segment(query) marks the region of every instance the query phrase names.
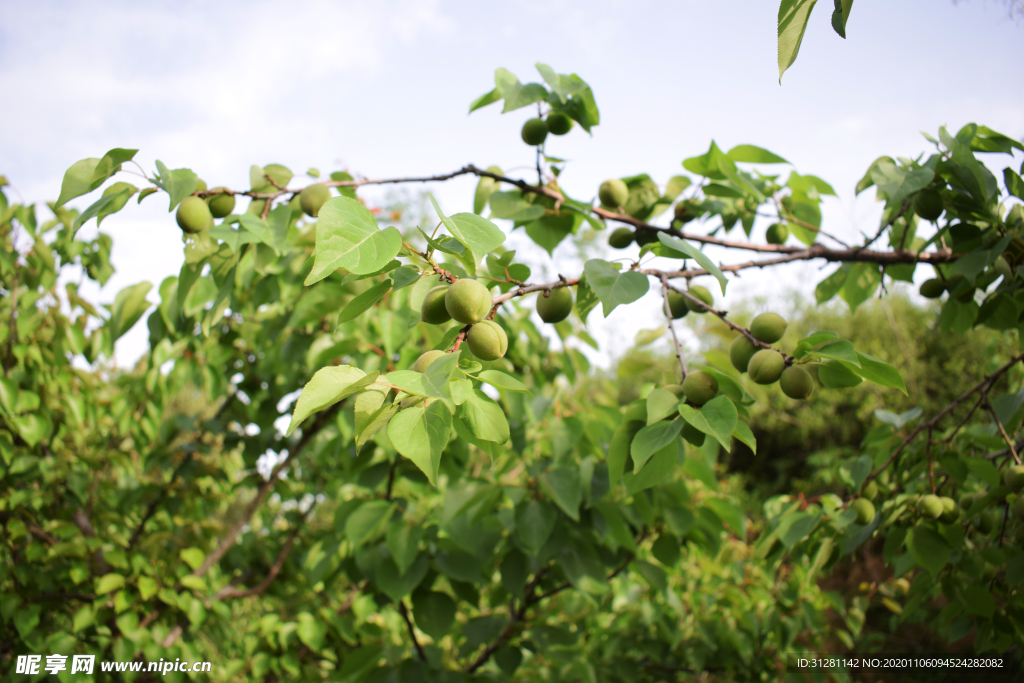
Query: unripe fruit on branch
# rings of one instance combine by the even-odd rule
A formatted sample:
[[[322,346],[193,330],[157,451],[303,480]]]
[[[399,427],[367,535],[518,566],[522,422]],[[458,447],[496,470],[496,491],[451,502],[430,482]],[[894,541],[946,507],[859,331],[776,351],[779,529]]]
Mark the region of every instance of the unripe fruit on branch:
[[[872,502],[864,498],[857,498],[852,502],[851,507],[856,512],[856,522],[863,525],[871,523],[875,517],[875,508]]]
[[[491,361],[496,360],[504,356],[507,350],[508,340],[503,328],[495,322],[486,320],[473,325],[468,332],[466,339],[471,352],[478,358],[485,361]]]
[[[929,299],[937,299],[945,292],[945,285],[939,278],[933,278],[923,282],[919,290],[919,291],[922,296]]]
[[[935,190],[926,189],[918,192],[913,201],[914,212],[922,219],[932,222],[939,218],[943,212],[944,208],[941,195]]]
[[[959,506],[964,510],[968,510],[973,504],[975,500],[975,495],[970,493],[966,493],[961,495],[959,499]]]
[[[758,351],[758,347],[745,336],[741,335],[734,339],[730,346],[730,360],[735,368],[740,372],[746,372],[751,358]]]
[[[781,245],[785,243],[789,236],[789,229],[785,224],[779,223],[774,223],[767,228],[766,235],[766,239],[767,243],[775,245]]]
[[[697,216],[697,212],[690,200],[683,200],[676,204],[674,211],[674,216],[676,220],[684,224],[695,219]]]
[[[750,326],[751,335],[756,339],[762,342],[771,344],[780,340],[784,335],[788,325],[785,319],[774,313],[762,313],[755,317]]]
[[[208,187],[206,182],[201,179],[197,179],[197,185],[196,189],[193,194],[207,191]]]
[[[1004,477],[1004,482],[1006,486],[1016,493],[1024,489],[1024,465],[1014,465],[1006,470]]]
[[[938,519],[942,514],[944,510],[942,501],[937,495],[929,494],[924,496],[918,501],[917,510],[921,515],[933,519]]]
[[[711,292],[705,287],[698,285],[694,285],[688,288],[688,293],[711,307],[714,302]],[[687,298],[686,305],[691,312],[702,314],[706,313],[707,309],[691,299]]]
[[[537,313],[544,322],[551,323],[557,323],[566,319],[572,311],[573,297],[569,287],[560,287],[551,290],[546,298],[542,291],[538,296],[536,307]]]
[[[669,291],[667,296],[668,304],[672,319],[679,319],[684,317],[689,313],[689,309],[686,304],[686,297],[682,294],[673,291]]]
[[[542,119],[538,118],[533,118],[526,121],[522,127],[521,136],[524,142],[531,146],[537,146],[543,144],[549,131],[548,123]]]
[[[977,519],[975,523],[980,532],[986,535],[990,534],[996,525],[995,516],[989,511],[984,511]]]
[[[487,287],[478,281],[471,279],[460,279],[448,288],[444,300],[448,314],[455,320],[464,324],[476,323],[486,318],[490,313],[492,301],[491,294]]]
[[[863,492],[863,497],[872,500],[875,498],[878,492],[878,487],[875,481],[871,481],[868,485],[864,487]]]
[[[194,234],[201,232],[209,227],[212,223],[213,217],[206,203],[200,198],[196,196],[188,196],[180,203],[176,213],[176,220],[179,226],[185,233]]]
[[[1019,519],[1024,520],[1024,496],[1020,496],[1022,497],[1018,497],[1013,506],[1013,510],[1015,514]]]
[[[451,316],[448,312],[446,305],[446,294],[449,288],[445,285],[440,285],[429,290],[423,300],[421,308],[421,320],[426,323],[438,325],[443,324],[451,320]]]
[[[321,208],[331,197],[330,188],[322,183],[317,183],[304,188],[300,194],[300,204],[303,212],[312,217],[317,217]]]
[[[630,228],[618,228],[611,232],[608,239],[609,246],[616,249],[624,249],[633,243],[633,232]]]
[[[603,182],[599,188],[598,197],[603,207],[614,209],[618,209],[625,205],[629,197],[629,191],[625,182],[620,179],[610,179]]]
[[[687,375],[682,384],[683,391],[688,401],[697,406],[701,406],[714,398],[718,391],[718,383],[716,378],[710,374],[700,370],[696,370]]]
[[[445,351],[437,350],[432,350],[424,353],[416,360],[411,369],[414,371],[421,373],[426,372],[427,368],[436,360],[446,355]]]
[[[643,246],[647,244],[659,242],[658,237],[658,232],[653,230],[637,229],[633,234],[633,238],[638,246]]]
[[[749,361],[747,372],[752,381],[758,384],[767,385],[778,381],[785,368],[785,360],[781,353],[772,349],[762,349],[754,354]]]
[[[949,497],[940,497],[943,507],[943,511],[940,517],[940,521],[947,524],[950,524],[954,522],[959,518],[960,512],[955,501]]]
[[[206,201],[211,213],[214,218],[222,218],[230,214],[234,209],[236,202],[235,196],[231,194],[218,194],[207,197]],[[213,190],[226,190],[229,188],[223,187],[218,187]]]
[[[559,112],[553,112],[547,115],[546,121],[548,129],[551,134],[560,136],[568,133],[573,126],[573,120],[566,114]]]
[[[813,391],[814,385],[813,379],[807,371],[800,367],[794,366],[790,366],[783,371],[780,378],[780,387],[785,395],[792,399],[803,400],[809,397]]]

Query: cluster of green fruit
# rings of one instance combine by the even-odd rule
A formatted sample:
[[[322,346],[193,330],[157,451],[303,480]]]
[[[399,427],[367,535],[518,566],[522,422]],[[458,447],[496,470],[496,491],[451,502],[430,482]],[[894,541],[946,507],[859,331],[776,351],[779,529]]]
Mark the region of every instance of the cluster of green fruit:
[[[1001,255],[995,259],[990,268],[976,278],[976,282],[972,285],[965,276],[959,273],[952,274],[944,279],[934,278],[925,281],[919,288],[919,293],[924,297],[930,299],[936,299],[947,293],[961,303],[966,303],[974,299],[976,289],[985,289],[1000,276],[1009,281],[1013,276],[1013,271],[1007,259]]]
[[[549,133],[560,136],[568,133],[573,126],[573,120],[567,115],[561,112],[551,112],[544,118],[532,118],[526,121],[522,127],[521,134],[523,141],[530,146],[538,146],[544,143]]]
[[[758,384],[769,385],[778,381],[783,393],[790,398],[802,401],[810,396],[814,387],[814,380],[807,370],[797,365],[791,365],[787,367],[785,357],[776,349],[763,347],[764,344],[773,344],[782,338],[788,326],[788,322],[776,313],[762,313],[754,318],[749,328],[750,336],[762,345],[757,344],[745,335],[741,335],[735,338],[730,347],[730,359],[734,367],[741,373],[746,372],[752,381]]]
[[[210,192],[223,191],[216,194],[209,194],[205,199],[197,195],[207,192],[207,184],[200,179],[195,193],[184,199],[179,205],[176,215],[176,221],[184,233],[197,234],[212,227],[214,219],[223,218],[231,214],[235,207],[236,197],[225,187],[215,187]],[[307,187],[300,192],[297,197],[301,210],[309,216],[317,217],[320,209],[331,197],[330,187],[322,183],[317,183]]]
[[[492,298],[490,290],[477,280],[462,278],[449,285],[440,285],[429,290],[422,303],[421,320],[427,324],[441,325],[453,319],[470,327],[466,335],[466,342],[473,355],[484,361],[498,360],[505,355],[508,345],[507,335],[499,324],[488,319],[492,309]],[[423,372],[430,363],[445,352],[432,351],[423,354],[414,365],[412,369]]]

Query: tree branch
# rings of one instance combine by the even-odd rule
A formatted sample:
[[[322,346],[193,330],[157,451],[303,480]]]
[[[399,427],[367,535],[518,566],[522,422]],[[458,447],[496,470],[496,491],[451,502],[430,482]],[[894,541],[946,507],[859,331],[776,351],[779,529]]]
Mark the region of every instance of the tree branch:
[[[669,290],[666,276],[662,274],[661,278],[663,301],[663,306],[667,321],[667,325],[672,337],[674,353],[680,365],[682,373],[684,380],[688,374],[688,369],[682,357],[681,347],[673,325],[673,319],[668,297]]]
[[[405,622],[410,636],[421,661],[426,661],[426,656],[424,651],[415,634],[415,629],[403,599],[398,601],[399,611]]]

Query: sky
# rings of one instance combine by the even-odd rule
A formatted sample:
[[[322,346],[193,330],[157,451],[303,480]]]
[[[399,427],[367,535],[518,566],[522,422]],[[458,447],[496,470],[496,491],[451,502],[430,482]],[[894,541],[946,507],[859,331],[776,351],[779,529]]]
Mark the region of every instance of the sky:
[[[548,145],[548,153],[570,160],[561,184],[573,197],[590,198],[603,179],[647,172],[661,183],[682,171],[681,160],[705,152],[713,138],[724,149],[743,142],[763,146],[788,159],[799,172],[816,174],[832,184],[840,195],[824,204],[824,229],[849,241],[876,228],[879,207],[871,190],[856,198],[852,188],[878,155],[915,156],[930,149],[920,133],[977,121],[1020,140],[1024,134],[1024,90],[1019,67],[1024,57],[1024,25],[1008,18],[1001,3],[914,0],[856,3],[843,41],[830,27],[831,3],[821,2],[814,12],[798,59],[779,84],[776,57],[777,3],[749,0],[471,2],[432,0],[360,2],[78,2],[0,0],[0,91],[7,95],[0,111],[0,172],[10,180],[14,200],[41,201],[56,198],[64,170],[78,159],[99,156],[112,147],[139,148],[136,158],[151,174],[158,158],[171,168],[190,167],[210,184],[247,188],[250,164],[283,163],[297,172],[296,185],[306,168],[340,169],[375,178],[442,173],[471,162],[528,177],[533,154],[518,137],[529,108],[501,116],[496,105],[467,115],[468,103],[493,87],[493,70],[505,66],[525,81],[540,80],[533,65],[539,61],[590,82],[602,115],[592,137],[578,129]],[[182,261],[181,237],[164,200],[153,198],[105,220],[102,230],[113,236],[115,277],[95,296],[108,303],[124,286],[177,274]],[[730,286],[724,306],[753,298],[756,306],[778,305],[784,288],[808,294],[823,276],[819,264],[795,264],[778,273],[750,273]],[[608,320],[590,316],[594,336],[621,347],[637,329],[659,325],[653,293],[640,306],[617,309]],[[473,178],[425,187],[436,194],[447,213],[471,210]],[[509,239],[543,273],[580,269],[567,245],[556,250],[554,264],[516,234]],[[141,322],[118,345],[118,361],[130,363],[145,350],[146,328]],[[1009,159],[984,158],[998,174]],[[88,195],[71,203],[81,209],[96,198]],[[748,258],[714,251],[723,262]]]

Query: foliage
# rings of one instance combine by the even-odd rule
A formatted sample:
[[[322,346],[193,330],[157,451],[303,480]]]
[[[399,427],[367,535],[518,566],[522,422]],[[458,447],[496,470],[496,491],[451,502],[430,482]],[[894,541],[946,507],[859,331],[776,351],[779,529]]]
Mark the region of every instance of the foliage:
[[[321,207],[281,165],[252,166],[249,190],[207,189],[192,170],[158,167],[142,190],[126,181],[135,150],[116,149],[70,167],[48,221],[0,193],[3,377],[0,381],[3,546],[0,607],[9,652],[86,652],[112,658],[211,660],[216,680],[474,680],[657,681],[676,671],[709,671],[725,680],[775,677],[784,652],[872,646],[860,637],[870,599],[878,593],[900,621],[926,624],[950,643],[969,635],[980,652],[1020,646],[1023,624],[1021,522],[1007,517],[1014,496],[998,470],[1016,458],[1024,395],[1001,387],[1020,378],[1015,352],[1024,300],[1021,277],[1022,181],[1011,167],[999,183],[977,154],[1011,154],[1021,143],[973,123],[954,135],[942,129],[928,160],[880,158],[867,172],[857,192],[874,186],[885,207],[878,231],[859,246],[826,247],[819,204],[833,187],[814,175],[775,173],[786,159],[754,145],[710,149],[681,163],[692,176],[622,178],[629,197],[617,208],[567,197],[558,181],[567,163],[536,147],[537,185],[471,166],[441,176],[376,180],[310,171],[333,194]],[[79,272],[101,284],[111,276],[109,236],[79,240],[78,229],[162,191],[172,212],[188,197],[250,199],[249,205],[183,240],[184,261],[179,276],[126,288],[103,308],[81,298],[69,275]],[[790,445],[772,416],[799,410],[774,387],[755,385],[728,364],[717,342],[740,336],[817,375],[817,396],[852,389],[848,403],[829,398],[809,455],[790,492],[746,486],[724,467],[737,452],[772,461]],[[736,271],[806,260],[840,264],[817,288],[819,304],[841,297],[854,317],[805,317],[775,346],[713,305]],[[936,378],[859,324],[860,307],[886,283],[912,280],[916,267],[933,268],[950,294],[934,322],[903,304],[917,348],[921,329],[980,350],[953,354],[964,376]],[[652,292],[663,297],[675,359],[667,368],[638,352],[622,359],[619,384],[595,371],[574,344],[594,344],[585,323],[599,303],[605,315]],[[546,250],[610,223],[629,225],[638,246],[625,260],[588,259],[576,276],[530,284],[531,269],[503,246],[508,230],[521,229]],[[541,115],[564,114],[591,133],[601,122],[594,94],[584,80],[537,65],[544,83],[524,83],[504,69],[470,111],[501,101],[505,113],[536,105]],[[480,177],[471,212],[448,214],[430,197],[435,220],[418,225],[357,195],[364,185],[445,180],[462,174]],[[691,370],[676,338],[669,295],[684,296],[690,319],[712,320],[704,370],[717,384],[711,400],[687,400],[676,385]],[[895,578],[853,598],[818,583],[859,549],[879,546]],[[446,311],[470,323],[425,324],[420,309],[429,289],[471,277],[490,287],[490,308],[445,300]],[[532,296],[573,287],[575,315],[552,326],[562,344],[532,316]],[[116,341],[145,317],[150,349],[130,372],[109,367]],[[960,521],[922,517],[915,495],[971,493]],[[473,325],[499,326],[508,340],[494,361],[475,358],[464,342]],[[834,414],[865,416],[868,399],[891,407],[864,433],[825,433]],[[752,242],[759,212],[787,227],[800,246]],[[944,215],[929,235],[914,206],[928,192],[938,193]],[[700,249],[705,244],[762,254],[766,259],[719,265]],[[878,515],[859,524],[852,502],[874,488]],[[81,214],[65,203],[105,188]],[[426,350],[444,351],[419,373],[410,369]],[[710,291],[689,283],[710,276]],[[669,211],[667,227],[649,223]],[[738,224],[748,239],[729,238]]]

